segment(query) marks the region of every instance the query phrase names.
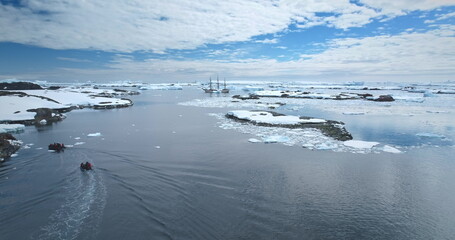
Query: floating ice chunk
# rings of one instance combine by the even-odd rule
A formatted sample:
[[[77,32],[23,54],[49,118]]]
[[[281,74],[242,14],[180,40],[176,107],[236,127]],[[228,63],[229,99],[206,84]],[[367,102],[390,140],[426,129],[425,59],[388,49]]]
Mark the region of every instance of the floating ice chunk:
[[[158,146],[155,146],[156,149],[160,149],[162,147]]]
[[[80,139],[80,137],[76,137],[73,139],[78,140]]]
[[[386,146],[382,147],[382,151],[392,153],[401,153],[403,152],[398,149],[393,147],[392,147],[388,145],[384,145]]]
[[[259,143],[262,141],[260,140],[255,138],[252,138],[248,139],[249,142],[254,143]]]
[[[65,145],[65,147],[70,148],[74,147],[74,145]]]
[[[46,125],[47,124],[47,120],[43,119],[42,120],[38,122],[42,125]]]
[[[426,90],[423,95],[425,97],[434,97],[435,96],[430,90]]]
[[[417,133],[416,136],[426,138],[447,138],[443,135],[440,135],[432,133]]]
[[[77,142],[73,145],[80,145],[85,144],[85,142]]]
[[[324,143],[322,143],[315,145],[315,148],[319,150],[330,150],[337,149],[338,147],[338,145],[334,143],[326,142]]]
[[[98,133],[91,133],[86,136],[90,137],[97,137],[102,136],[100,132],[96,132]]]
[[[363,115],[366,113],[364,112],[344,112],[341,114],[346,115]]]
[[[21,148],[25,149],[30,149],[30,146],[26,145]]]
[[[43,148],[42,147],[38,147],[38,148],[35,149],[37,150],[42,150]]]
[[[372,142],[356,140],[348,140],[350,141],[345,141],[343,144],[346,146],[354,148],[363,149],[370,149],[375,146],[379,144],[378,142]]]
[[[6,132],[11,133],[19,132],[24,131],[25,127],[24,125],[20,124],[0,124],[0,133]]]
[[[314,149],[315,148],[314,144],[309,143],[306,143],[302,144],[302,147],[310,149]]]
[[[264,143],[285,143],[290,141],[290,138],[286,136],[276,135],[272,135],[274,136],[267,136],[262,139]]]

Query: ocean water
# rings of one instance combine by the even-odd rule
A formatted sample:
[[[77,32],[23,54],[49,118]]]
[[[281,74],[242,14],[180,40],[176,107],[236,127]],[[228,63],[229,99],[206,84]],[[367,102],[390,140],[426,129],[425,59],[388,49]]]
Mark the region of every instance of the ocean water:
[[[27,127],[24,133],[15,135],[31,148],[20,150],[17,156],[0,164],[0,239],[453,239],[455,235],[455,150],[451,141],[439,142],[415,137],[411,132],[420,131],[420,124],[406,124],[406,119],[399,117],[342,116],[343,120],[355,137],[360,137],[364,140],[379,140],[402,146],[417,145],[400,154],[356,154],[348,152],[314,151],[297,146],[287,146],[279,144],[248,144],[249,135],[220,128],[218,122],[208,113],[222,113],[233,109],[183,106],[176,103],[209,97],[196,88],[183,91],[146,91],[140,95],[131,97],[136,104],[131,108],[108,110],[81,110],[68,113],[68,119],[50,126]],[[75,146],[60,153],[47,152],[47,145],[53,141]],[[79,164],[86,161],[94,163],[94,171],[80,172]],[[313,109],[305,109],[315,117],[338,117]],[[100,132],[102,136],[90,137],[86,135]],[[400,124],[407,127],[395,129]],[[454,129],[448,129],[449,137]]]

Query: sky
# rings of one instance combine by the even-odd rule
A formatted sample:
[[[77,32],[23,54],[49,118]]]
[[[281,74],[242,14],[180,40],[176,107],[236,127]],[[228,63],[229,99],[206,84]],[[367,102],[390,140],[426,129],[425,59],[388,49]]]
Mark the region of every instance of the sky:
[[[455,81],[455,0],[235,0],[168,0],[164,1],[148,0],[0,0],[0,79],[33,80],[56,82],[86,82],[139,81],[152,83],[205,81],[218,75],[226,80],[338,82],[354,81],[397,82],[425,82]]]

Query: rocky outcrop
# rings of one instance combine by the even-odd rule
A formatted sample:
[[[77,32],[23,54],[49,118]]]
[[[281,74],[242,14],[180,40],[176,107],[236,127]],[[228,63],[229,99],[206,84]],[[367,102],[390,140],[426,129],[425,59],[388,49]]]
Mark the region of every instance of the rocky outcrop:
[[[236,95],[232,96],[232,98],[237,99],[243,100],[254,99],[259,99],[259,97],[253,94],[248,94],[250,95]]]
[[[0,90],[30,90],[43,89],[41,86],[30,82],[14,82],[8,83],[2,82],[4,83],[0,83]]]
[[[36,114],[34,118],[35,122],[33,123],[37,124],[44,125],[63,120],[65,117],[64,115],[55,110],[54,110],[47,108],[38,108],[36,109],[31,109],[27,111],[32,112],[36,112]]]
[[[343,122],[330,120],[315,121],[311,121],[313,118],[302,116],[298,118],[304,120],[310,120],[308,121],[302,121],[305,123],[295,124],[279,124],[253,121],[248,119],[240,118],[235,115],[227,113],[225,116],[230,119],[232,119],[236,121],[243,122],[255,125],[269,127],[278,127],[295,129],[296,128],[313,128],[318,129],[325,135],[333,138],[340,141],[345,141],[353,139],[352,135],[345,129]],[[271,114],[275,117],[276,116],[286,116],[286,115],[271,111],[266,111],[252,110],[249,112],[266,112]]]
[[[377,98],[371,99],[367,99],[370,100],[380,102],[391,102],[396,100],[391,96],[389,95],[381,95]]]
[[[19,141],[15,138],[9,133],[0,133],[0,161],[3,161],[4,159],[9,157],[17,151],[20,147],[22,143],[23,142]]]

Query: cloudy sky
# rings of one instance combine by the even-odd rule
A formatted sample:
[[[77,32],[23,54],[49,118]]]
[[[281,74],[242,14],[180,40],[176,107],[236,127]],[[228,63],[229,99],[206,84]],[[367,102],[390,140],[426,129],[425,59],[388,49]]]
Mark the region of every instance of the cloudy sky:
[[[0,0],[0,79],[17,79],[59,81],[93,81],[100,82],[124,80],[151,82],[204,81],[217,74],[231,80],[353,81],[398,81],[429,82],[455,80],[455,0],[256,0],[104,0]]]

